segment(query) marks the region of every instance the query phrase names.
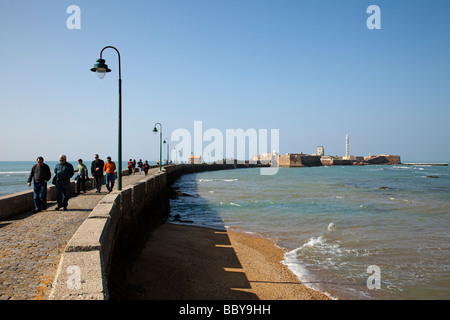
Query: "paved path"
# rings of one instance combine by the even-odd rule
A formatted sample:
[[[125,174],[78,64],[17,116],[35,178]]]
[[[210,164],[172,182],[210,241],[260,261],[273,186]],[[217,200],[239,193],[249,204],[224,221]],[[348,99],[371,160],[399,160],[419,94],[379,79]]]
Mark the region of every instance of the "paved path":
[[[57,267],[65,246],[101,199],[108,193],[104,185],[100,194],[93,189],[69,199],[68,210],[55,211],[56,202],[48,202],[48,210],[35,214],[28,212],[14,217],[10,220],[0,221],[0,300],[41,300],[47,298]],[[122,185],[124,187],[144,178],[144,174],[137,174],[129,176],[123,176]],[[149,175],[156,173],[159,169],[149,169]]]

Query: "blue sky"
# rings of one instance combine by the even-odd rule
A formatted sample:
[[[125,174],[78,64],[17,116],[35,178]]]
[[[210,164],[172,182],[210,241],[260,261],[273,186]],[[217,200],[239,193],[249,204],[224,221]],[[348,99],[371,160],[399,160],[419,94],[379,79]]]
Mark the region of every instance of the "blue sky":
[[[94,153],[117,158],[118,63],[116,53],[109,49],[103,54],[112,72],[101,81],[90,71],[103,47],[113,45],[121,52],[123,88],[123,159],[140,158],[155,161],[159,156],[159,137],[151,132],[156,121],[162,123],[164,138],[169,138],[175,129],[182,128],[193,131],[194,121],[202,121],[204,129],[217,128],[225,133],[225,129],[280,129],[280,153],[315,153],[317,146],[324,145],[326,154],[342,156],[345,152],[345,134],[350,134],[350,154],[361,155],[386,153],[401,155],[403,161],[450,161],[449,137],[450,93],[450,2],[446,0],[421,1],[413,0],[341,0],[244,0],[48,1],[1,0],[0,5],[0,60],[2,64],[0,82],[0,160],[33,160],[39,155],[54,161],[63,152],[71,159],[92,159]],[[377,4],[381,10],[381,30],[369,30],[366,25],[368,5]],[[65,22],[71,15],[65,12],[71,4],[81,8],[81,30],[69,30]]]

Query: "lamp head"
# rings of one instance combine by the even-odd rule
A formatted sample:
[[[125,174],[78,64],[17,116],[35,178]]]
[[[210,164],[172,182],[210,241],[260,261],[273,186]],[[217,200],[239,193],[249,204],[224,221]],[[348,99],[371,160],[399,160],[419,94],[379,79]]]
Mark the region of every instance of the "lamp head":
[[[155,127],[157,126],[155,126],[152,132],[155,134],[158,133],[158,129]]]
[[[96,64],[95,64],[93,68],[89,69],[93,72],[97,72],[96,73],[99,78],[99,79],[103,79],[106,73],[111,72],[111,71],[106,64],[104,59],[98,59]]]

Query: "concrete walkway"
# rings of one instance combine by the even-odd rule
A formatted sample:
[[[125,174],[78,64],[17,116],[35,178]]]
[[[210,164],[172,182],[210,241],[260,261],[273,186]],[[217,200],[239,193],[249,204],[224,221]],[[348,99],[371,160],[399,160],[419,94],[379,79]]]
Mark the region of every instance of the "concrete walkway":
[[[59,261],[66,245],[93,209],[107,193],[106,187],[104,185],[100,194],[93,189],[69,199],[68,210],[55,211],[56,202],[48,202],[48,210],[35,214],[29,212],[16,216],[10,220],[0,222],[0,300],[41,300],[46,299],[55,275]],[[133,184],[146,176],[142,172],[142,175],[136,174],[129,176],[123,176],[122,187]],[[149,175],[159,172],[159,168],[149,169]]]

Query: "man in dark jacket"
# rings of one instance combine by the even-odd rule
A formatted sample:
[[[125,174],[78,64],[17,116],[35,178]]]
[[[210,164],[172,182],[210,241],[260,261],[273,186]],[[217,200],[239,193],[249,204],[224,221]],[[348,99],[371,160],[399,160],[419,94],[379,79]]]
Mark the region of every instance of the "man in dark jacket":
[[[74,170],[73,165],[66,161],[66,155],[60,155],[59,160],[59,164],[57,164],[55,168],[56,182],[56,190],[57,206],[54,210],[58,210],[62,208],[67,211],[68,202],[70,195],[70,179],[74,174]]]
[[[34,200],[35,210],[32,212],[36,213],[47,209],[47,181],[49,181],[51,177],[51,173],[50,169],[48,165],[44,163],[44,159],[41,156],[37,158],[37,163],[32,168],[28,180],[28,186],[31,186],[32,179],[34,179],[33,187],[34,195]]]
[[[104,161],[100,159],[98,154],[95,154],[95,160],[92,162],[91,167],[91,173],[95,180],[96,189],[97,189],[96,193],[100,193],[103,177],[103,173]]]

